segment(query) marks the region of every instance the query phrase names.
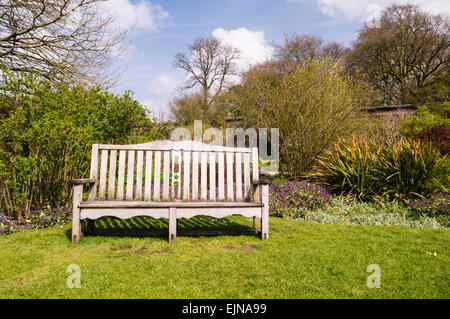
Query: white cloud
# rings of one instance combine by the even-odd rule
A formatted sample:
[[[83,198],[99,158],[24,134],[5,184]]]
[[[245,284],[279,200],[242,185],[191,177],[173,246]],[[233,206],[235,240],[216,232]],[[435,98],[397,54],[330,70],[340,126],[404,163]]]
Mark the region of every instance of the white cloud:
[[[175,93],[176,89],[182,84],[182,79],[173,74],[165,73],[159,75],[150,82],[147,87],[148,91],[152,93],[162,95],[160,94]]]
[[[222,43],[240,49],[240,62],[238,63],[241,71],[245,71],[252,65],[263,62],[272,57],[274,50],[275,49],[266,42],[264,31],[251,31],[245,28],[240,28],[228,31],[221,28],[218,28],[213,31],[212,35]]]
[[[450,1],[446,0],[368,0],[315,0],[318,6],[320,11],[325,14],[334,17],[339,16],[349,20],[357,20],[364,21],[369,17],[371,12],[367,12],[370,5],[378,5],[381,10],[393,4],[403,4],[410,3],[418,5],[424,10],[431,13],[436,14],[450,15]],[[301,2],[305,0],[285,0],[290,3]]]
[[[142,0],[134,4],[129,0],[109,0],[102,4],[107,12],[112,15],[115,19],[111,27],[122,29],[120,30],[129,30],[134,28],[136,30],[153,31],[158,29],[160,22],[169,16],[169,13],[164,10],[159,4],[155,4],[155,5],[148,1]]]

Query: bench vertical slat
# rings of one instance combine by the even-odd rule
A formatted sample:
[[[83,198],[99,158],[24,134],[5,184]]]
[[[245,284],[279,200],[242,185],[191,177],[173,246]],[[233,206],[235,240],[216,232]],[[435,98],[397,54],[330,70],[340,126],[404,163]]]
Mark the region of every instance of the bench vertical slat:
[[[236,162],[235,166],[236,174],[236,200],[238,201],[242,201],[243,197],[242,188],[242,154],[240,153],[236,153]]]
[[[190,172],[191,158],[191,152],[185,151],[184,154],[184,167],[183,174],[184,178],[183,187],[183,200],[185,201],[189,201],[190,197],[190,182],[191,176]]]
[[[155,163],[154,182],[154,191],[153,195],[155,201],[160,201],[160,195],[161,175],[161,153],[162,152],[159,151],[155,152]]]
[[[193,152],[192,157],[193,164],[192,167],[192,198],[194,201],[198,201],[199,189],[198,185],[199,179],[199,152]]]
[[[118,178],[117,195],[117,200],[123,200],[124,196],[125,173],[126,153],[126,151],[120,151],[119,162]]]
[[[181,178],[181,174],[182,168],[181,170],[182,162],[182,152],[180,151],[172,151],[172,155],[171,159],[172,163],[171,167],[172,169],[171,174],[172,172],[171,181],[172,185],[171,186],[171,198],[174,199],[176,198],[181,199],[181,185],[182,183]],[[175,190],[176,183],[178,183],[178,185],[177,190]]]
[[[202,152],[201,155],[201,199],[202,201],[206,201],[207,199],[207,165],[208,159],[207,157],[208,153],[204,152]]]
[[[146,153],[145,178],[145,183],[144,200],[147,201],[151,201],[151,189],[152,169],[152,151],[147,151]]]
[[[209,187],[210,193],[210,199],[211,201],[215,201],[216,199],[216,153],[214,152],[210,152],[209,156],[210,160],[210,183]]]
[[[233,172],[233,153],[228,153],[226,154],[227,168],[227,198],[230,202],[234,200],[234,191]]]
[[[163,184],[163,193],[162,197],[166,202],[169,198],[169,190],[170,180],[169,182],[170,176],[170,160],[171,152],[169,151],[165,151],[164,153],[164,157]]]
[[[224,158],[224,154],[225,153],[222,152],[218,153],[218,200],[222,202],[225,198],[225,177]]]
[[[259,181],[259,166],[258,168],[259,163],[258,152],[258,148],[252,148],[252,164],[253,178],[253,182],[256,183]]]
[[[115,188],[116,176],[117,156],[117,150],[112,150],[110,156],[109,174],[108,189],[108,200],[114,200],[115,198]]]
[[[128,154],[128,165],[127,176],[126,195],[126,199],[128,200],[132,200],[133,198],[134,177],[135,165],[135,151],[129,151]]]
[[[143,178],[143,166],[144,162],[143,161],[144,157],[144,153],[143,151],[139,151],[138,150],[137,155],[136,182],[136,194],[135,198],[137,201],[141,201],[142,199]]]
[[[249,153],[245,153],[244,156],[244,183],[245,189],[244,198],[249,201],[249,197],[251,186],[250,166],[250,155]]]
[[[90,179],[95,180],[97,181],[98,175],[98,160],[99,146],[98,144],[94,144],[92,148],[91,164]],[[97,195],[97,182],[95,182],[92,186],[92,187],[89,194],[89,200],[92,201],[96,199]]]
[[[108,151],[104,149],[101,153],[100,177],[99,188],[99,200],[105,200],[106,188],[107,173],[108,155]]]

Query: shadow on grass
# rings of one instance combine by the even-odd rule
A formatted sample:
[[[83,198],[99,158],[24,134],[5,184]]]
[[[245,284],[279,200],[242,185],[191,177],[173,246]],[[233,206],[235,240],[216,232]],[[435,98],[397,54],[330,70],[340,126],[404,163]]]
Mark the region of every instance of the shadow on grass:
[[[88,229],[88,221],[82,222],[82,231],[85,236],[93,237],[100,236],[129,237],[157,237],[167,239],[169,230],[169,223],[167,219],[156,219],[149,217],[136,217],[131,219],[123,220],[112,217],[106,217],[90,222],[91,224]],[[198,216],[190,219],[179,219],[177,223],[177,236],[222,236],[245,235],[258,236],[250,225],[246,225],[241,222],[236,222],[234,217],[230,217],[221,219],[205,216]],[[71,229],[66,230],[66,236],[71,240]]]

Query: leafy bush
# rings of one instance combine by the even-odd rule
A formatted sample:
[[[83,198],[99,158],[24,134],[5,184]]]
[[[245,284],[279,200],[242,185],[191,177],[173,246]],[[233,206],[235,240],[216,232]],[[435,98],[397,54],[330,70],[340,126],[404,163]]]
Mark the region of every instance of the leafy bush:
[[[332,196],[322,187],[303,181],[293,181],[288,183],[275,183],[270,185],[269,195],[270,209],[271,215],[276,216],[285,217],[288,215],[292,217],[291,212],[301,210],[308,211],[326,206],[327,204],[331,202]]]
[[[67,200],[71,193],[71,179],[85,177],[89,174],[90,165],[91,147],[93,143],[130,143],[145,142],[159,138],[161,134],[154,121],[150,119],[148,111],[132,98],[129,92],[121,96],[114,95],[98,88],[71,87],[63,83],[54,85],[33,75],[16,76],[3,70],[0,88],[0,207],[4,207],[9,215],[21,220],[28,218],[32,208],[38,209],[48,204],[54,207],[62,200]]]
[[[369,87],[363,87],[359,82],[352,78],[342,76],[336,64],[331,61],[321,59],[293,66],[291,72],[281,72],[276,64],[270,63],[255,67],[244,75],[242,85],[233,89],[228,96],[228,104],[234,106],[234,114],[243,118],[243,127],[255,127],[280,128],[280,168],[283,173],[295,178],[311,168],[315,161],[317,156],[321,154],[341,137],[350,134],[354,128],[354,120],[359,117],[360,110],[371,103],[373,95]]]
[[[401,125],[402,127],[402,132],[406,137],[415,138],[424,131],[430,128],[440,126],[450,126],[450,101],[442,104],[425,106],[420,106],[418,111],[413,115],[406,119],[402,121]]]
[[[416,137],[416,140],[421,141],[427,141],[431,143],[440,150],[441,154],[446,155],[450,155],[450,126],[436,126],[438,127],[433,127],[425,130]]]
[[[381,143],[377,144],[366,141],[359,141],[355,139],[349,141],[341,141],[334,149],[327,151],[325,155],[319,159],[319,164],[309,176],[313,179],[329,185],[330,190],[353,197],[361,199],[373,199],[377,197],[387,197],[396,201],[429,195],[441,191],[447,192],[448,186],[448,179],[450,168],[448,158],[440,156],[439,150],[429,143],[415,142],[404,139],[395,144]]]

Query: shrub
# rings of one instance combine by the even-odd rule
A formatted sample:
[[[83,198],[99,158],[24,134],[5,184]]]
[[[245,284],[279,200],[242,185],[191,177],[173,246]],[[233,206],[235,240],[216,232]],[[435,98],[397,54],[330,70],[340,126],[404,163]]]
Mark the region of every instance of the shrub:
[[[161,136],[160,131],[156,128],[155,121],[150,119],[148,111],[132,98],[129,91],[120,97],[97,88],[72,87],[63,83],[55,85],[34,75],[16,76],[4,71],[0,87],[0,207],[4,207],[10,216],[22,220],[27,218],[32,208],[38,209],[48,204],[54,207],[71,196],[71,179],[87,176],[90,166],[91,147],[93,143],[116,144],[135,143],[153,140]]]
[[[381,147],[364,141],[358,141],[355,139],[349,142],[339,142],[333,149],[326,152],[324,156],[319,159],[318,164],[314,172],[309,177],[327,184],[330,191],[361,199],[370,198],[376,193],[380,186],[380,181],[375,177],[376,172],[375,168],[379,159],[381,151]]]
[[[450,126],[436,126],[438,127],[433,127],[425,130],[416,137],[416,140],[421,141],[427,141],[431,143],[440,150],[441,154],[446,155],[450,155]]]
[[[450,171],[449,163],[446,157],[441,157],[439,150],[430,143],[415,142],[403,139],[397,144],[385,145],[382,150],[381,156],[378,162],[376,176],[380,179],[382,195],[387,195],[391,198],[403,200],[418,197],[426,196],[441,191],[447,191],[448,187],[448,178]]]
[[[305,181],[293,181],[288,183],[275,183],[270,185],[269,198],[271,215],[276,216],[284,217],[295,211],[308,211],[326,206],[332,199],[332,197],[323,187],[309,183]]]
[[[234,106],[236,115],[242,117],[244,127],[257,127],[280,128],[280,170],[293,178],[300,176],[314,164],[317,156],[336,142],[338,138],[349,134],[354,128],[354,121],[359,115],[359,111],[370,103],[372,96],[370,88],[364,87],[353,78],[342,76],[336,64],[327,60],[312,60],[311,62],[295,65],[290,72],[281,72],[273,62],[255,67],[244,75],[242,85],[235,88],[229,95],[229,104]]]
[[[319,159],[319,163],[315,169],[308,177],[329,185],[330,190],[361,199],[372,199],[386,196],[396,201],[429,195],[441,191],[447,192],[448,187],[449,163],[448,158],[440,156],[440,152],[429,143],[415,142],[404,139],[395,144],[382,143],[378,144],[354,139],[350,141],[342,141],[331,150],[327,151],[325,155]]]
[[[425,106],[420,106],[416,114],[402,121],[401,126],[403,135],[407,137],[414,138],[416,137],[424,131],[430,128],[440,126],[450,126],[450,101],[442,104]]]

